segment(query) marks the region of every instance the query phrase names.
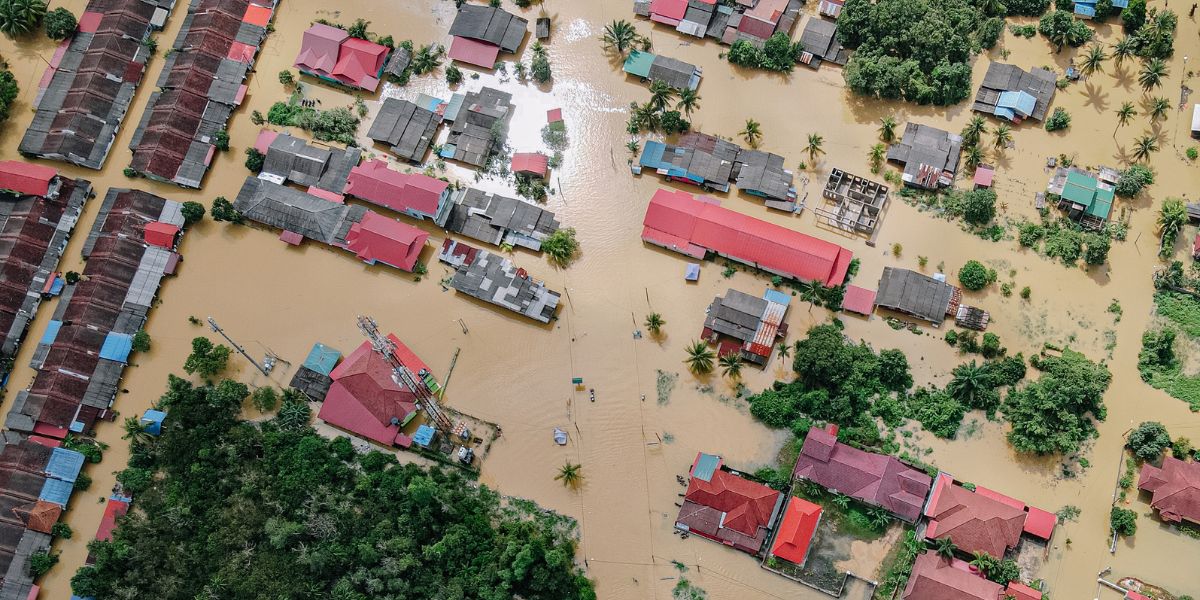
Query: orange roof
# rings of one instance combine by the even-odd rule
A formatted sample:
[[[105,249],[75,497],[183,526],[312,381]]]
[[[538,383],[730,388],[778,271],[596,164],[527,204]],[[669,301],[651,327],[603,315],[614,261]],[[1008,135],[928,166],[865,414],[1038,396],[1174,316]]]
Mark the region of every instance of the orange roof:
[[[247,8],[242,21],[249,24],[257,25],[265,28],[271,20],[272,9],[265,6],[259,6],[251,3]]]
[[[62,507],[54,503],[41,500],[38,500],[30,510],[26,523],[28,529],[42,533],[49,534],[54,524],[58,522],[59,517],[62,512]]]
[[[1017,600],[1041,600],[1042,596],[1042,592],[1019,582],[1014,581],[1008,583],[1005,591],[1006,595],[1011,596]]]
[[[771,554],[795,564],[803,566],[805,562],[811,542],[821,518],[822,510],[820,506],[796,497],[789,499],[784,515],[771,549]]]

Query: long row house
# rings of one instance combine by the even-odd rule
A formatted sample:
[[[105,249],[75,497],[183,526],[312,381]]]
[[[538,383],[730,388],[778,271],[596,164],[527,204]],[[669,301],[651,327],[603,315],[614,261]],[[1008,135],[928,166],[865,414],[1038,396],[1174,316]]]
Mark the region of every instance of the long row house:
[[[803,6],[803,0],[736,0],[732,2],[713,0],[635,0],[633,4],[634,13],[640,16],[648,17],[651,21],[672,27],[681,33],[699,38],[712,38],[723,44],[731,44],[743,40],[760,47],[774,34],[780,32],[788,34],[797,19]]]
[[[786,168],[784,156],[753,149],[745,149],[735,143],[710,135],[697,132],[690,132],[681,136],[675,144],[647,140],[633,172],[637,175],[648,169],[670,180],[728,193],[732,182],[745,193],[763,198],[767,207],[790,212],[796,211],[797,194],[793,172]]]
[[[130,168],[149,178],[191,188],[199,188],[217,150],[218,138],[223,135],[232,112],[243,102],[247,88],[245,82],[251,70],[272,18],[277,0],[191,0],[182,28],[166,57],[164,66],[157,83],[158,91],[153,93],[129,146],[133,153]]]
[[[50,547],[52,527],[66,508],[84,462],[83,454],[60,447],[68,434],[89,434],[97,420],[115,418],[112,408],[135,333],[142,328],[163,277],[173,272],[180,259],[176,251],[183,223],[181,205],[141,191],[113,189],[107,193],[81,253],[87,260],[81,281],[66,288],[54,314],[38,344],[30,365],[37,371],[30,387],[15,396],[0,437],[0,508],[0,541],[0,600],[24,600],[39,593],[29,574],[29,557]],[[57,210],[64,193],[81,204],[91,188],[83,181],[51,180],[59,197],[42,196],[44,203]],[[66,234],[58,235],[64,223],[78,216],[69,204],[51,239],[65,244]]]
[[[19,150],[23,155],[59,160],[98,170],[103,165],[143,75],[151,53],[147,43],[152,33],[163,26],[175,0],[89,0],[80,19],[77,33],[58,47],[39,83],[35,103],[35,115],[20,143]]]

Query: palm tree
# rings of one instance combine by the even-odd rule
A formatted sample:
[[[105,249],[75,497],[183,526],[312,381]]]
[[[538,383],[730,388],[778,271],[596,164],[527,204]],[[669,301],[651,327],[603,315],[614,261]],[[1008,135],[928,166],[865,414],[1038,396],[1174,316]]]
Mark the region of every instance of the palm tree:
[[[148,444],[153,441],[154,437],[148,433],[140,421],[135,417],[129,417],[124,420],[123,427],[125,432],[121,439],[128,439],[133,443]]]
[[[836,492],[832,499],[833,504],[840,508],[844,510],[849,508],[852,499],[848,496],[839,492]]]
[[[1133,40],[1129,37],[1125,37],[1113,45],[1113,50],[1112,57],[1119,68],[1125,60],[1133,58],[1136,54],[1136,48]]]
[[[1156,137],[1151,135],[1145,135],[1135,140],[1133,158],[1138,161],[1148,159],[1151,154],[1159,149]]]
[[[1158,214],[1157,223],[1160,235],[1160,254],[1167,255],[1173,248],[1175,240],[1179,232],[1188,221],[1186,207],[1182,201],[1176,198],[1167,198],[1163,203]]]
[[[1012,140],[1011,128],[1008,124],[1004,123],[998,125],[994,133],[994,139],[993,143],[995,148],[1002,149]]]
[[[737,352],[727,352],[719,357],[718,361],[722,368],[722,374],[730,379],[735,380],[740,379],[740,372],[742,364],[742,360],[740,356]]]
[[[977,144],[983,135],[987,133],[986,123],[983,117],[979,115],[974,115],[969,121],[962,131],[962,136],[964,139],[964,145],[971,146]]]
[[[1158,97],[1153,99],[1150,111],[1150,117],[1152,122],[1156,122],[1161,119],[1166,119],[1168,111],[1171,107],[1170,101],[1164,97]]]
[[[758,143],[762,139],[761,124],[753,119],[747,119],[743,130],[739,133],[751,147],[757,147]]]
[[[631,49],[639,37],[633,24],[623,19],[613,21],[604,27],[604,32],[600,39],[606,48],[623,56]]]
[[[650,86],[651,97],[648,103],[655,111],[661,112],[665,110],[677,93],[676,89],[665,83],[660,81],[653,81]]]
[[[695,89],[685,88],[678,91],[677,109],[681,111],[690,118],[694,110],[699,108],[700,97]]]
[[[1161,86],[1162,80],[1168,75],[1168,70],[1165,62],[1158,58],[1154,58],[1144,63],[1139,73],[1138,80],[1144,91],[1149,92],[1150,90]]]
[[[935,540],[935,551],[940,555],[947,558],[953,558],[957,548],[953,541],[948,537],[943,537]]]
[[[968,564],[975,567],[986,576],[987,571],[994,567],[995,559],[990,556],[986,552],[976,551],[973,554],[973,558]]]
[[[1103,72],[1103,63],[1108,57],[1100,43],[1092,44],[1084,57],[1081,67],[1081,72],[1086,75],[1090,75],[1097,72]]]
[[[1131,118],[1138,114],[1135,109],[1133,103],[1129,102],[1124,102],[1121,107],[1116,112],[1118,119],[1118,124],[1117,129],[1114,130],[1114,137],[1117,130],[1121,127],[1127,125]]]
[[[660,314],[656,312],[651,312],[646,318],[644,323],[646,327],[652,334],[656,335],[660,334],[662,328],[666,322]]]
[[[824,154],[822,147],[823,143],[823,136],[817,133],[813,133],[808,135],[808,142],[806,149],[810,157],[810,162],[815,164],[817,155]]]
[[[712,371],[714,364],[714,354],[707,344],[701,341],[695,341],[686,348],[687,357],[684,362],[694,374],[706,374]]]
[[[781,360],[785,360],[788,359],[791,353],[792,346],[789,343],[780,341],[777,345],[776,350]]]
[[[979,396],[991,388],[990,379],[985,367],[973,360],[969,363],[961,364],[953,369],[953,378],[946,386],[945,390],[951,397],[968,406],[974,407]]]
[[[891,519],[887,511],[878,507],[873,507],[868,512],[868,517],[871,525],[877,529],[882,530],[887,526]]]
[[[568,461],[560,468],[559,473],[553,478],[562,482],[564,486],[572,487],[578,484],[583,478],[580,464],[573,464]]]
[[[881,143],[877,143],[870,148],[869,157],[872,173],[878,173],[882,165],[886,152],[886,147]]]
[[[964,164],[970,171],[975,171],[985,158],[984,151],[977,144],[969,146],[965,151],[964,158]]]
[[[8,0],[0,4],[0,31],[10,37],[14,37],[26,34],[36,28],[46,14],[46,3],[42,0]]]
[[[886,116],[880,119],[881,124],[879,129],[880,139],[885,143],[890,143],[894,140],[897,123],[894,117],[890,116]]]
[[[795,287],[801,300],[810,303],[809,313],[810,313],[815,302],[819,299],[819,295],[821,290],[820,285],[813,281],[800,281]]]

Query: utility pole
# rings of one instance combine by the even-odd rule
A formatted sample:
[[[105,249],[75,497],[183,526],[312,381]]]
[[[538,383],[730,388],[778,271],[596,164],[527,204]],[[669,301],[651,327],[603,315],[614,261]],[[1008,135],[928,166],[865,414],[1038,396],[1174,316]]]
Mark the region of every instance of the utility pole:
[[[271,370],[267,366],[261,365],[253,358],[248,354],[242,346],[233,341],[211,316],[206,319],[211,329],[222,336],[232,347],[256,367],[264,376],[269,376]]]
[[[360,316],[356,319],[360,330],[371,343],[373,350],[392,366],[393,381],[398,385],[404,386],[414,393],[418,399],[417,406],[426,412],[435,427],[440,430],[449,438],[452,434],[452,423],[441,409],[436,399],[422,379],[426,373],[422,371],[415,374],[396,356],[396,345],[380,332],[374,319],[368,316]]]

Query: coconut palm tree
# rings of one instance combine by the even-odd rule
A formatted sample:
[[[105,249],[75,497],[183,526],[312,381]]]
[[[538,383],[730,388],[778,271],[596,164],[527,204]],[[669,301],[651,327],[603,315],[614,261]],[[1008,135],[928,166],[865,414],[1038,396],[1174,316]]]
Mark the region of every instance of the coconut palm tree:
[[[1157,138],[1152,135],[1145,135],[1135,140],[1133,156],[1135,160],[1139,161],[1147,159],[1154,152],[1158,151],[1159,147],[1157,143]]]
[[[885,143],[891,143],[895,138],[895,130],[897,126],[897,122],[894,117],[889,115],[880,119],[881,124],[879,130],[880,139]]]
[[[985,158],[984,152],[978,144],[967,147],[964,153],[964,164],[970,171],[975,171]]]
[[[737,352],[729,352],[720,356],[718,360],[721,367],[723,375],[737,381],[740,377],[740,372],[742,365],[742,360],[740,356]]]
[[[604,27],[604,33],[600,38],[606,49],[617,53],[623,56],[631,49],[638,40],[639,37],[633,24],[623,19],[613,21]]]
[[[975,406],[978,398],[992,387],[986,368],[973,360],[969,363],[962,364],[952,369],[953,377],[946,387],[946,391],[951,397],[968,406]]]
[[[687,357],[684,362],[693,373],[698,375],[710,373],[713,368],[715,355],[705,342],[699,341],[695,341],[686,348]]]
[[[644,323],[646,327],[652,334],[657,335],[661,333],[661,329],[666,322],[660,314],[656,312],[651,312],[646,318]]]
[[[681,111],[690,118],[693,112],[699,108],[700,97],[695,89],[685,88],[678,91],[677,109]]]
[[[562,482],[564,486],[572,487],[578,484],[583,478],[580,464],[573,464],[568,461],[559,469],[559,473],[553,478]]]
[[[1011,129],[1009,125],[1003,122],[1002,124],[998,125],[993,133],[994,137],[993,144],[996,149],[1003,149],[1012,139]]]
[[[1132,59],[1136,54],[1136,47],[1134,42],[1128,35],[1113,45],[1112,50],[1113,50],[1112,57],[1115,63],[1118,67],[1122,66],[1123,62],[1128,59]]]
[[[868,517],[872,526],[879,530],[883,529],[891,522],[891,517],[887,511],[878,507],[872,507],[868,512]]]
[[[813,281],[800,281],[795,286],[801,300],[810,303],[809,311],[810,313],[815,302],[819,299],[820,289],[820,285]]]
[[[1157,221],[1160,237],[1160,254],[1165,255],[1169,254],[1174,245],[1175,240],[1179,232],[1188,221],[1186,207],[1182,201],[1176,198],[1167,198],[1163,203],[1159,211]]]
[[[1090,75],[1099,72],[1103,73],[1103,63],[1108,57],[1101,44],[1097,43],[1090,46],[1089,50],[1083,58],[1081,66],[1081,72],[1085,75]]]
[[[1171,107],[1170,101],[1164,97],[1157,97],[1152,100],[1151,106],[1149,114],[1152,122],[1156,122],[1162,119],[1166,119],[1168,112]]]
[[[743,130],[739,133],[751,147],[757,147],[758,143],[762,137],[761,124],[753,119],[747,119]]]
[[[835,492],[835,494],[832,499],[832,503],[836,505],[839,508],[845,510],[849,508],[851,502],[851,498],[847,495],[843,494],[839,492]]]
[[[967,146],[972,146],[977,144],[980,140],[982,136],[988,132],[984,118],[979,115],[973,115],[962,131],[963,143]]]
[[[46,3],[42,0],[7,0],[0,3],[0,31],[10,37],[14,37],[26,34],[36,28],[46,14]]]
[[[1168,70],[1164,61],[1155,57],[1154,59],[1144,62],[1138,76],[1138,81],[1144,91],[1148,92],[1153,89],[1161,86],[1162,80],[1168,75]]]
[[[824,154],[823,146],[823,136],[816,133],[808,134],[808,141],[806,149],[810,157],[810,162],[815,164],[817,155]]]
[[[947,558],[953,558],[957,548],[953,541],[947,536],[935,540],[935,551],[940,555]]]
[[[1120,108],[1116,112],[1118,121],[1118,125],[1114,132],[1114,137],[1117,130],[1121,127],[1127,125],[1131,118],[1138,114],[1135,109],[1133,103],[1129,102],[1124,102]]]
[[[677,90],[664,82],[658,81],[652,81],[650,87],[651,96],[648,103],[655,111],[661,112],[667,109],[674,97],[676,96]]]
[[[145,445],[151,443],[155,438],[147,432],[145,428],[139,420],[135,417],[129,417],[124,420],[123,426],[124,432],[122,439],[130,440],[133,443],[137,443]]]
[[[874,173],[878,173],[882,165],[886,152],[886,148],[883,143],[878,143],[873,145],[869,152],[869,159],[871,166],[871,171]]]
[[[785,360],[789,358],[791,353],[792,348],[791,344],[782,341],[777,344],[776,349],[778,355],[781,360]]]

